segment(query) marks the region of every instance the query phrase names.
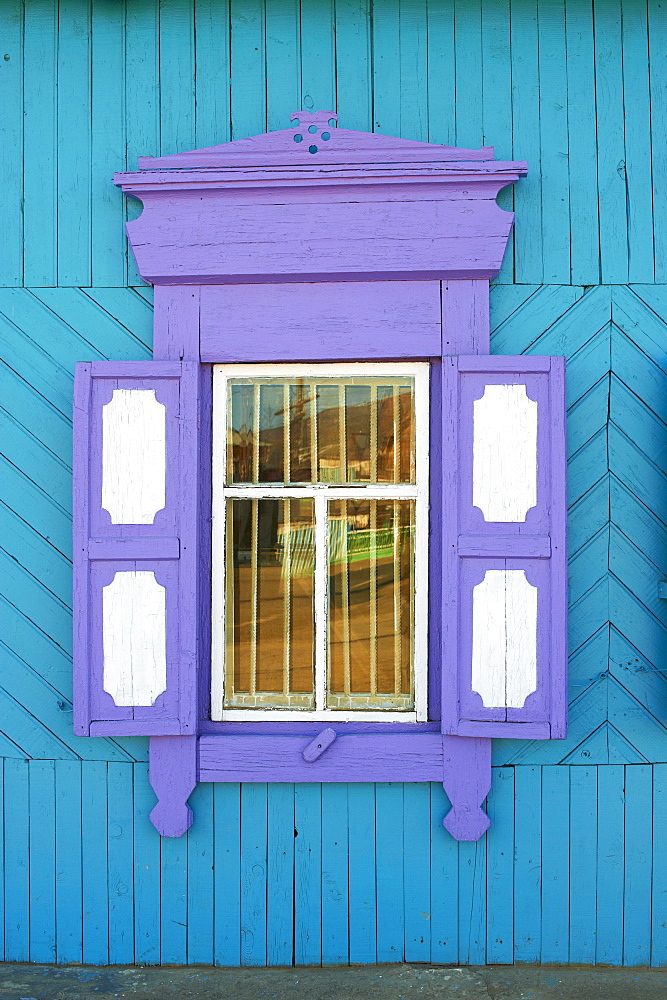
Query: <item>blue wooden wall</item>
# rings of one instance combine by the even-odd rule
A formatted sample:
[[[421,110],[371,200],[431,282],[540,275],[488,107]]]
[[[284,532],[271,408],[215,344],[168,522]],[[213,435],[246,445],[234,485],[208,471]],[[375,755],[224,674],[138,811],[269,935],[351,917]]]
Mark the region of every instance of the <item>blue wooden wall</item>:
[[[667,602],[657,596],[667,566],[667,21],[657,0],[470,0],[346,0],[1,0],[0,22],[2,246],[0,250],[0,756],[4,824],[0,830],[0,957],[17,961],[264,964],[411,961],[475,963],[525,961],[667,965]],[[439,825],[447,803],[438,785],[200,785],[192,798],[197,821],[185,839],[161,841],[146,818],[154,800],[147,779],[145,740],[75,739],[71,724],[70,444],[72,371],[75,360],[149,357],[152,292],[139,282],[122,234],[126,208],[109,178],[144,154],[169,153],[280,127],[302,106],[336,108],[342,125],[467,146],[494,143],[498,156],[528,159],[531,175],[499,199],[517,212],[517,231],[492,294],[493,351],[567,354],[569,362],[571,726],[565,742],[495,741],[490,833],[476,845],[454,843]]]

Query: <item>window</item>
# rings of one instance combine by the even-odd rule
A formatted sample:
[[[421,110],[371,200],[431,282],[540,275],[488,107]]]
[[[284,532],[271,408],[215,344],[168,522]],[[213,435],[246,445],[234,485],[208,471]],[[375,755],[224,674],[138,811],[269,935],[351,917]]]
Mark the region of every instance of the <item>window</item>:
[[[231,721],[252,718],[312,719],[421,721],[427,718],[428,364],[214,366],[213,411],[213,580],[212,719]]]

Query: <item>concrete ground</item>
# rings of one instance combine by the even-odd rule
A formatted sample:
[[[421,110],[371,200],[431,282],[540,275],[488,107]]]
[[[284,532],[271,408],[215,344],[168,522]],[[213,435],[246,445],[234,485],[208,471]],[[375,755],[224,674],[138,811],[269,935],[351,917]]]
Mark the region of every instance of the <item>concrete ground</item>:
[[[394,965],[356,967],[240,969],[201,967],[70,967],[0,964],[0,1000],[159,1000],[307,1000],[525,1000],[667,1000],[667,969],[624,969],[600,967],[517,966],[453,967]]]

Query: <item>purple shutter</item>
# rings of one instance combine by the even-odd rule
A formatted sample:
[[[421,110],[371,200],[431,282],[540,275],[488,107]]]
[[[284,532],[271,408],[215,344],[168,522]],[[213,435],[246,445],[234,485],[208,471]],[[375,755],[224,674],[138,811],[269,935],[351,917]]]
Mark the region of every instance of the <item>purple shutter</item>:
[[[191,362],[102,362],[77,365],[74,406],[74,725],[78,735],[180,735],[196,733],[197,703],[197,555],[199,526],[197,517],[199,365]]]
[[[566,730],[567,607],[564,358],[541,357],[477,356],[444,359],[443,414],[443,618],[442,641],[442,732],[466,736],[543,738],[564,737]]]

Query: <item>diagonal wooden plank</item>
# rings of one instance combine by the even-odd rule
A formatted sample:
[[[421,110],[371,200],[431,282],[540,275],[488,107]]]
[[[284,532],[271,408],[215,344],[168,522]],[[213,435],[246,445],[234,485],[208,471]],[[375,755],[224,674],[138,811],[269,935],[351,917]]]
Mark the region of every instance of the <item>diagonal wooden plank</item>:
[[[589,286],[573,306],[552,322],[543,322],[541,331],[536,339],[530,342],[530,348],[524,348],[523,353],[563,355],[570,358],[611,322],[611,297],[610,288],[603,286]]]
[[[627,388],[616,376],[612,374],[610,394],[610,419],[659,470],[667,470],[667,425],[656,416],[641,398]]]
[[[572,286],[554,285],[541,285],[527,300],[523,307],[510,314],[508,318],[493,330],[491,342],[492,353],[497,354],[537,353],[543,353],[533,347],[557,321],[569,313],[573,305],[581,299],[584,290]],[[605,314],[595,329],[599,329],[609,317]],[[553,353],[570,353],[563,351],[557,351]],[[567,320],[563,330],[568,324]]]
[[[667,495],[667,475],[656,466],[636,444],[634,440],[622,432],[614,423],[610,423],[608,429],[609,451],[609,466],[615,476],[623,481],[641,502],[655,512],[655,514],[667,523],[667,509],[659,500]],[[625,421],[622,412],[618,418],[627,425],[631,421]],[[631,425],[630,430],[634,430]]]
[[[567,424],[567,442],[568,456],[573,455],[582,447],[601,429],[606,427],[609,408],[609,378],[605,376],[578,399],[576,403],[568,409]]]
[[[583,497],[589,490],[608,473],[608,431],[605,425],[582,447],[568,459],[568,506],[570,507]]]
[[[614,327],[614,335],[612,339],[612,365],[615,377],[639,398],[662,422],[667,422],[667,395],[665,388],[667,372],[651,359],[618,327]],[[667,367],[667,354],[664,354],[663,366]],[[664,330],[665,341],[667,344],[667,325]]]
[[[611,675],[632,694],[632,696],[660,721],[667,720],[667,675],[641,653],[616,627],[612,626],[610,630],[609,657],[609,670]]]
[[[568,518],[568,549],[570,557],[576,554],[583,545],[609,521],[610,513],[610,478],[607,474],[600,480],[571,507]]]
[[[609,528],[605,524],[569,561],[569,601],[573,605],[599,581],[605,578],[608,571],[609,557]]]
[[[628,742],[650,762],[667,762],[667,729],[646,710],[622,685],[612,678],[609,682],[608,695],[609,720]]]
[[[610,322],[606,324],[580,348],[568,357],[566,386],[568,407],[578,400],[597,382],[611,370],[611,342],[612,326]]]
[[[569,644],[570,654],[575,651],[604,625],[609,621],[609,575],[607,574],[577,601],[570,605],[568,623]]]

